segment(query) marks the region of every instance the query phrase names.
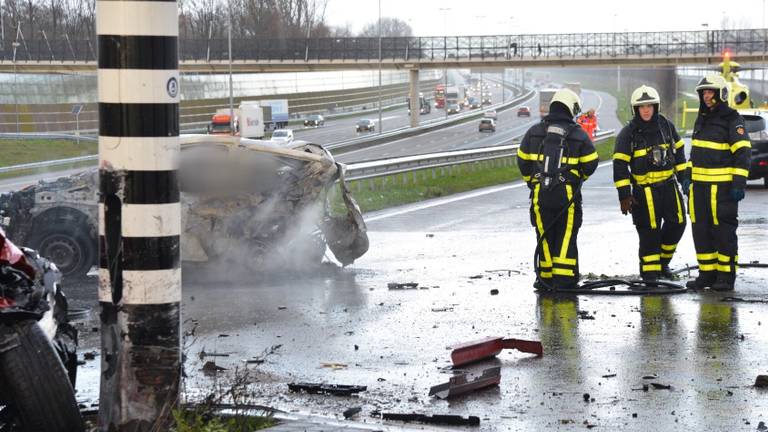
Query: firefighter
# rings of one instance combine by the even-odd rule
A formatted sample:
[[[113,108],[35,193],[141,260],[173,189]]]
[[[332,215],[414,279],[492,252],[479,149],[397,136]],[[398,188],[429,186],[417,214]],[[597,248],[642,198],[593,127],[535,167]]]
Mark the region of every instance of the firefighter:
[[[751,144],[744,126],[744,119],[732,108],[727,105],[728,91],[726,80],[720,74],[710,74],[701,79],[696,88],[700,101],[699,111],[694,127],[689,166],[691,184],[688,191],[690,217],[699,270],[698,278],[688,282],[687,287],[691,289],[702,289],[708,287],[718,291],[734,290],[735,274],[738,257],[737,248],[738,202],[744,198],[750,160]]]
[[[567,289],[576,287],[579,278],[578,263],[577,236],[582,220],[582,213],[580,185],[597,169],[598,157],[590,138],[574,120],[580,109],[579,97],[571,89],[560,89],[554,94],[550,104],[550,112],[540,123],[531,127],[526,133],[520,145],[517,162],[523,177],[531,190],[530,196],[531,200],[530,217],[540,243],[538,251],[536,288]]]
[[[594,109],[590,109],[583,115],[579,116],[578,121],[580,125],[585,131],[590,138],[594,138],[597,125],[597,121]]]
[[[676,179],[682,183],[686,183],[687,167],[684,151],[684,143],[678,134],[674,125],[659,112],[660,104],[659,94],[654,88],[644,85],[633,91],[630,103],[635,117],[622,129],[616,140],[613,158],[614,183],[618,191],[621,212],[626,215],[630,212],[639,237],[639,266],[641,279],[654,281],[662,277],[669,279],[673,277],[669,265],[686,225],[682,196],[679,192]]]

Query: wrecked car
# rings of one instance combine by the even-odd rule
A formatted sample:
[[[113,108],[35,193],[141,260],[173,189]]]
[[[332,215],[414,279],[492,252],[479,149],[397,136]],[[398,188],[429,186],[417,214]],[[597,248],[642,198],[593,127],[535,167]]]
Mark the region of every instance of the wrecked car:
[[[82,431],[84,427],[74,393],[77,363],[77,330],[69,324],[67,303],[60,285],[61,275],[56,266],[33,250],[16,247],[0,228],[0,429],[15,425],[21,428],[16,430],[49,432],[58,431]]]
[[[182,136],[179,174],[181,193],[182,223],[181,254],[184,266],[199,268],[199,263],[220,267],[228,272],[235,268],[247,268],[250,272],[268,269],[288,269],[321,263],[328,248],[342,265],[348,265],[368,251],[368,241],[365,224],[359,208],[344,182],[344,166],[336,162],[328,151],[320,145],[298,141],[287,147],[271,145],[265,141],[203,135]],[[98,260],[98,170],[93,168],[74,175],[34,185],[0,196],[1,223],[17,242],[34,248],[57,264],[65,276],[83,276]],[[341,205],[331,204],[337,180],[340,185]]]

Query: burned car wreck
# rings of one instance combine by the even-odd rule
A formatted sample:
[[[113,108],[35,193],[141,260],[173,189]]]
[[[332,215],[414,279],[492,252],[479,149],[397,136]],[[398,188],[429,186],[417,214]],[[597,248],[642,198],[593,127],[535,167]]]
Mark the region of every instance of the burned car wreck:
[[[181,253],[184,266],[216,270],[217,265],[228,273],[234,268],[244,268],[250,271],[308,268],[321,264],[328,248],[342,265],[348,265],[368,251],[368,241],[365,224],[359,209],[344,182],[344,165],[335,162],[330,153],[320,145],[303,142],[293,143],[289,148],[272,146],[267,142],[225,137],[197,136],[182,136],[179,173],[181,193],[182,219]],[[17,243],[33,247],[52,260],[66,276],[83,276],[98,260],[98,170],[93,168],[74,175],[34,185],[0,196],[1,223]],[[341,204],[333,205],[332,200],[337,190],[341,195]]]

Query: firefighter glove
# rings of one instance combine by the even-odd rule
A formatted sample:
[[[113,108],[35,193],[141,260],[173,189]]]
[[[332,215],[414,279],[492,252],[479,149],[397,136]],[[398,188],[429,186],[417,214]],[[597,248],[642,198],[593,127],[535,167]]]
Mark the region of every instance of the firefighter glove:
[[[689,193],[691,184],[691,180],[687,178],[684,178],[684,179],[680,181],[680,183],[683,193],[687,196]]]
[[[633,206],[636,202],[634,198],[635,197],[630,196],[621,200],[620,201],[620,206],[622,214],[627,215],[628,213],[632,213],[632,208]]]
[[[732,188],[730,191],[730,195],[732,199],[734,202],[738,202],[742,200],[745,196],[745,190],[742,188]]]

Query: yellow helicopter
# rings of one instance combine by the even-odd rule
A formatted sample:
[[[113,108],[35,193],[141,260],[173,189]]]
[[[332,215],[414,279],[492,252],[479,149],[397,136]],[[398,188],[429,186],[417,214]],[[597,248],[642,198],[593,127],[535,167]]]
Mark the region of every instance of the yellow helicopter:
[[[728,84],[728,105],[741,112],[748,111],[751,113],[768,110],[768,104],[764,104],[756,108],[752,99],[751,99],[749,87],[740,81],[738,75],[739,71],[747,70],[746,68],[742,68],[740,64],[731,59],[731,54],[728,50],[723,53],[723,61],[718,65],[718,69]],[[698,106],[690,108],[685,100],[683,106],[683,113],[682,124],[686,125],[686,117],[688,113],[698,113]]]

